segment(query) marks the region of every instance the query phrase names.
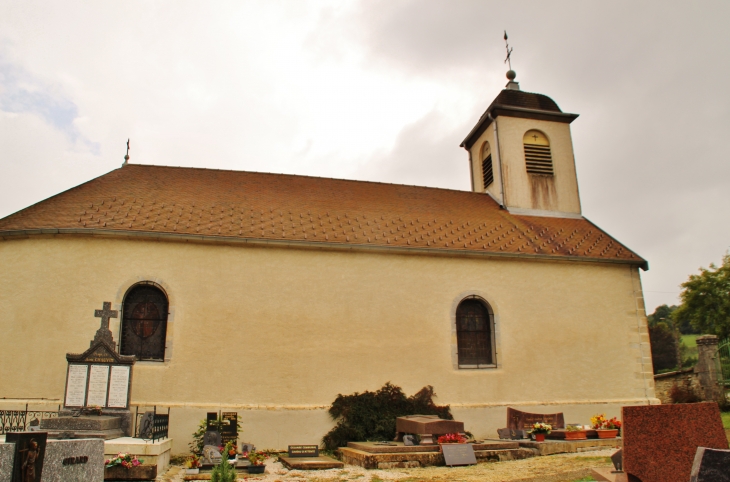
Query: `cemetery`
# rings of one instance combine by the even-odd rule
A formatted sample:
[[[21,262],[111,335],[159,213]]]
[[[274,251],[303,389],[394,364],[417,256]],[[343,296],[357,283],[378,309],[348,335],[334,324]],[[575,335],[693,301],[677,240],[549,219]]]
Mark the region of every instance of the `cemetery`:
[[[385,471],[444,466],[454,468],[587,452],[596,454],[610,449],[613,468],[592,468],[592,480],[618,482],[730,482],[730,430],[724,430],[717,401],[668,405],[624,406],[620,418],[597,414],[590,418],[590,424],[566,422],[566,413],[530,413],[507,407],[505,427],[496,431],[493,438],[475,439],[463,421],[454,420],[449,407],[434,404],[432,387],[427,387],[408,398],[400,388],[387,384],[378,392],[339,396],[330,411],[339,415],[339,423],[322,439],[328,453],[321,453],[321,445],[289,445],[283,454],[275,450],[258,450],[253,443],[241,442],[241,424],[236,412],[208,412],[193,437],[190,453],[182,459],[184,471],[170,465],[173,442],[168,436],[171,411],[132,412],[130,403],[135,358],[118,354],[108,323],[117,314],[106,301],[95,314],[102,322],[85,353],[65,355],[68,362],[64,403],[58,410],[35,413],[32,421],[19,426],[21,411],[16,412],[14,421],[3,414],[0,447],[0,482],[200,480],[231,482],[243,478],[306,473],[343,470],[348,467]],[[398,410],[429,412],[392,417]],[[715,391],[709,395],[724,397],[724,391]],[[355,433],[368,434],[360,441]]]
[[[565,464],[547,480],[631,482],[730,482],[730,447],[720,408],[728,408],[730,344],[714,335],[697,336],[697,366],[655,376],[640,274],[648,262],[583,216],[570,125],[578,118],[545,95],[522,91],[511,69],[506,84],[461,143],[468,156],[472,192],[392,184],[253,172],[130,164],[128,152],[121,167],[0,220],[0,327],[9,340],[0,352],[0,482],[33,482],[302,480],[399,480],[495,480],[543,481],[519,475],[526,468]],[[694,396],[680,404],[671,394],[680,390]]]

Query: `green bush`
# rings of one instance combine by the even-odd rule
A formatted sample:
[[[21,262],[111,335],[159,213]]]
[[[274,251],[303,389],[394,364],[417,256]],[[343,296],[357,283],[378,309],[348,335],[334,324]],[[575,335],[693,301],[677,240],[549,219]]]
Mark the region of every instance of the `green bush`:
[[[211,474],[211,482],[236,482],[237,478],[236,471],[228,461],[228,456],[227,458],[228,450],[233,446],[230,442],[226,444],[221,461],[213,470]]]
[[[329,413],[333,420],[337,421],[337,425],[323,437],[323,443],[326,449],[333,450],[345,446],[351,441],[393,440],[395,433],[396,418],[401,416],[421,414],[426,415],[436,415],[443,419],[453,419],[448,405],[438,406],[432,401],[435,394],[432,386],[427,386],[411,397],[407,397],[400,387],[394,386],[389,382],[376,392],[367,391],[350,395],[339,394],[329,409]]]

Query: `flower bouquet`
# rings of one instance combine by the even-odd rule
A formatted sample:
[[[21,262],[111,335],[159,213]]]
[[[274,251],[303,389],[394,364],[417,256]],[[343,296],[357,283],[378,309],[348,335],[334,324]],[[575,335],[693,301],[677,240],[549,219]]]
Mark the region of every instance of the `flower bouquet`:
[[[537,422],[532,425],[530,432],[534,437],[536,441],[541,442],[545,440],[545,435],[551,433],[552,429],[552,425],[542,422]]]
[[[105,460],[105,464],[106,468],[110,468],[120,466],[130,469],[133,467],[136,467],[142,464],[144,460],[138,460],[136,456],[132,456],[127,453],[118,453],[114,458]]]
[[[438,437],[438,444],[462,444],[467,442],[467,438],[458,433],[450,433]]]

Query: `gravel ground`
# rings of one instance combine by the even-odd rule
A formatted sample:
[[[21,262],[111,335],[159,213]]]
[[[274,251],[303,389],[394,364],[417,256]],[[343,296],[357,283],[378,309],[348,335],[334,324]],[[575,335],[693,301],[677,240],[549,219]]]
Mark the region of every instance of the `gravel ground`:
[[[445,467],[432,467],[413,469],[367,470],[356,466],[347,466],[343,469],[335,469],[316,471],[287,470],[280,462],[267,461],[266,474],[258,476],[239,477],[239,480],[270,482],[343,482],[348,481],[369,482],[392,481],[410,482],[431,481],[466,482],[565,482],[579,480],[588,476],[591,468],[610,467],[610,455],[616,451],[612,448],[607,450],[529,458],[522,460],[492,463],[482,463],[474,466],[449,468]],[[173,467],[156,479],[161,482],[183,482],[184,468]]]

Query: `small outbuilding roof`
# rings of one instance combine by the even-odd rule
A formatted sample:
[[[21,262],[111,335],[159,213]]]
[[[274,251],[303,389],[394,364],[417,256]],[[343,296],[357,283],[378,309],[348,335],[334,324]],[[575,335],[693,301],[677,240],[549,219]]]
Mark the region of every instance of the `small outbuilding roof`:
[[[0,220],[0,238],[7,239],[43,234],[98,235],[162,239],[173,241],[246,243],[332,249],[364,249],[381,248],[413,253],[554,259],[632,264],[647,268],[647,262],[586,219],[516,215],[504,210],[488,194],[424,187],[279,174],[129,164],[15,213]]]

